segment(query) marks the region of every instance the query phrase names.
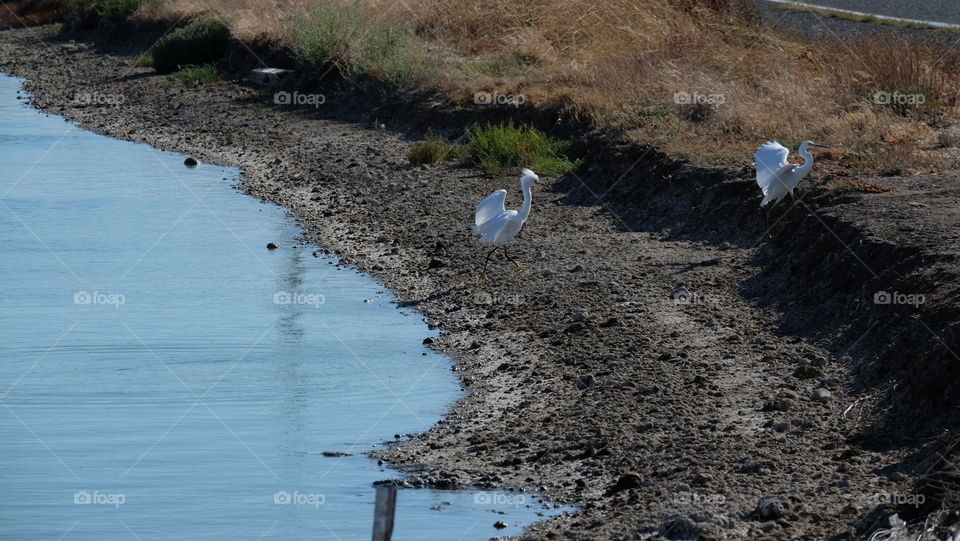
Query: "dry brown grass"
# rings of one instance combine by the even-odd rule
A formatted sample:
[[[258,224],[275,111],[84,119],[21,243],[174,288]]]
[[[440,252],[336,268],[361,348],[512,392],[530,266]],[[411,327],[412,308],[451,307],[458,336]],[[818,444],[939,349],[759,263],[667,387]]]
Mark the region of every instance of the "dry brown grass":
[[[757,24],[745,2],[734,0],[494,0],[464,3],[458,0],[365,0],[363,4],[371,16],[409,27],[424,44],[425,62],[438,67],[425,85],[466,103],[479,90],[508,94],[517,93],[534,105],[561,105],[566,114],[605,127],[625,130],[638,140],[657,142],[664,150],[706,163],[749,163],[757,145],[771,138],[792,146],[807,138],[845,147],[862,173],[912,172],[955,165],[936,154],[937,137],[957,107],[960,84],[960,54],[934,45],[890,37],[868,36],[832,43],[802,41]],[[266,34],[289,44],[294,22],[323,0],[204,0],[170,0],[163,9],[170,15],[212,9],[228,21],[237,35],[245,39]],[[923,96],[923,105],[875,103],[875,93]],[[676,103],[681,94],[704,97],[709,103]],[[354,0],[327,0],[351,5]]]

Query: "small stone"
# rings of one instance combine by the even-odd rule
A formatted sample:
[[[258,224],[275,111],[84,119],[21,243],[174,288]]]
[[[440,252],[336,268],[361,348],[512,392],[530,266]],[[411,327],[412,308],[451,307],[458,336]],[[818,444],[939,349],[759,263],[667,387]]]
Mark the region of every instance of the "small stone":
[[[617,482],[608,489],[608,494],[613,494],[621,491],[639,487],[642,483],[642,479],[639,473],[633,472],[626,472],[621,475]]]
[[[564,328],[564,333],[570,334],[577,333],[584,331],[586,328],[583,323],[578,322],[570,325],[565,329]]]
[[[812,379],[821,376],[821,371],[814,366],[809,364],[805,364],[797,367],[794,372],[793,375],[799,379]]]
[[[441,260],[437,259],[431,259],[428,265],[428,269],[435,269],[444,267],[446,265]]]
[[[497,529],[499,530],[507,528],[509,524],[503,521],[496,521],[493,526]]]
[[[766,401],[760,411],[789,411],[794,406],[793,401],[787,398],[780,397]]]
[[[433,344],[434,342],[434,340],[432,338],[428,337],[422,341],[422,344],[426,345]]]
[[[681,282],[671,293],[669,297],[678,303],[685,303],[690,299],[690,295],[689,291],[685,288],[685,284]]]
[[[814,390],[811,395],[812,399],[819,402],[824,403],[829,403],[833,401],[832,393],[828,389],[820,387]]]
[[[184,165],[190,167],[195,167],[198,165],[198,161],[195,158],[191,157],[187,157],[184,161]]]
[[[602,328],[607,328],[623,326],[620,320],[614,317],[607,320],[599,325]]]
[[[580,390],[586,389],[590,387],[595,384],[595,377],[591,374],[585,374],[578,377],[575,382],[576,387]]]
[[[760,498],[753,513],[754,517],[762,521],[771,520],[776,520],[782,518],[788,512],[790,505],[789,500],[785,497],[777,495],[778,496],[767,496]]]
[[[575,322],[583,322],[589,319],[589,313],[586,309],[582,308],[577,308],[571,315],[571,319]]]
[[[658,536],[668,539],[703,539],[702,535],[703,529],[694,522],[690,517],[678,515],[673,515],[661,523],[658,529]]]
[[[280,248],[280,246],[272,242],[271,242],[267,244],[266,247],[269,250],[275,250]]]

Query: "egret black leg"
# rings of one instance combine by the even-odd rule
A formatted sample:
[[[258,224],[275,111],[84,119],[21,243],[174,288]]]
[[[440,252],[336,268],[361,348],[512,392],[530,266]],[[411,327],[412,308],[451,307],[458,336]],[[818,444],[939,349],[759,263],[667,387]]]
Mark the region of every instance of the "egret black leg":
[[[490,257],[494,254],[498,247],[494,247],[488,254],[486,257],[485,261],[480,274],[482,279],[486,277],[485,270],[489,261]]]
[[[518,269],[523,269],[524,267],[511,257],[508,252],[506,246],[504,246],[503,249],[506,258],[515,265]]]

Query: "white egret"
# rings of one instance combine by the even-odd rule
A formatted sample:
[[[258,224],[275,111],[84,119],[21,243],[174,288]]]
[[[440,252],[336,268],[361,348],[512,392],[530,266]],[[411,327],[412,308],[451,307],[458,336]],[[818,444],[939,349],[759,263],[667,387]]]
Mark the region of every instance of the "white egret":
[[[475,224],[473,228],[474,234],[479,236],[479,242],[483,244],[493,244],[494,248],[488,253],[481,271],[481,277],[485,277],[485,270],[490,258],[498,248],[502,248],[506,258],[520,268],[524,268],[508,254],[506,245],[517,235],[531,211],[533,186],[538,183],[539,177],[529,169],[522,169],[520,182],[523,193],[523,201],[520,211],[505,209],[506,190],[502,189],[493,192],[475,207]]]
[[[768,142],[758,148],[755,154],[755,162],[757,178],[757,182],[764,196],[760,207],[766,206],[770,202],[776,203],[788,194],[793,195],[793,191],[802,179],[812,170],[814,159],[807,149],[810,147],[829,148],[806,140],[800,144],[798,152],[804,160],[803,165],[798,166],[787,162],[789,150],[777,142]]]

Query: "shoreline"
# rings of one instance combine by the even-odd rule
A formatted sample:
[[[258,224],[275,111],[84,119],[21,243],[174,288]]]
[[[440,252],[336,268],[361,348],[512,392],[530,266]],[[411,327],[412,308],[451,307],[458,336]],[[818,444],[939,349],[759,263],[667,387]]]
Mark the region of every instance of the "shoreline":
[[[373,455],[410,476],[401,481],[409,486],[535,489],[552,502],[577,504],[581,512],[530,527],[525,539],[612,538],[639,532],[667,536],[686,532],[710,538],[789,538],[808,532],[822,538],[848,530],[876,506],[851,500],[851,494],[909,492],[910,449],[874,450],[855,441],[880,420],[858,395],[867,381],[841,352],[870,347],[811,318],[811,310],[790,311],[800,282],[774,290],[796,271],[777,261],[783,246],[763,241],[764,230],[735,198],[752,196],[754,185],[732,173],[711,178],[665,159],[645,162],[632,174],[675,174],[676,182],[649,186],[615,182],[638,149],[605,148],[591,177],[547,179],[551,186],[534,194],[533,212],[512,251],[528,269],[520,273],[501,261],[491,261],[490,282],[478,282],[476,271],[485,254],[468,232],[474,204],[495,189],[508,188],[508,209],[519,205],[517,178],[486,176],[473,169],[446,165],[408,166],[404,133],[321,118],[310,110],[268,107],[259,90],[227,82],[205,87],[163,86],[150,69],[128,67],[126,60],[75,42],[29,43],[28,36],[39,29],[0,32],[0,67],[27,79],[34,105],[102,134],[142,142],[244,170],[241,190],[290,209],[309,239],[379,280],[444,333],[431,347],[452,357],[467,393],[433,429]],[[855,222],[879,197],[866,203],[815,190],[828,204],[810,215],[834,225],[816,239],[801,238],[815,254],[818,244],[861,238],[869,227],[845,229],[839,207]],[[672,191],[698,187],[713,198],[702,207],[729,218],[722,226],[711,225],[707,216],[694,216]],[[924,228],[891,249],[906,272],[928,253],[911,253]],[[116,107],[75,103],[78,91],[125,96]],[[677,304],[669,296],[680,283],[706,301],[689,305]],[[826,275],[827,285],[799,300],[807,305],[846,284]],[[591,205],[592,192],[605,189],[618,201]],[[815,218],[787,217],[780,232],[791,242],[786,226],[811,223]],[[890,474],[876,475],[875,464],[904,464]],[[855,420],[842,415],[849,406],[862,409]],[[792,265],[817,264],[797,256]],[[890,217],[910,221],[913,214]]]

